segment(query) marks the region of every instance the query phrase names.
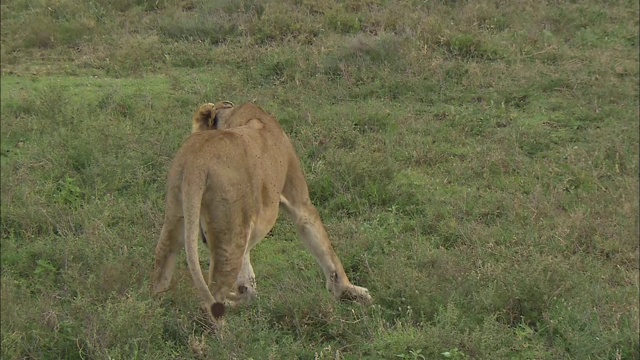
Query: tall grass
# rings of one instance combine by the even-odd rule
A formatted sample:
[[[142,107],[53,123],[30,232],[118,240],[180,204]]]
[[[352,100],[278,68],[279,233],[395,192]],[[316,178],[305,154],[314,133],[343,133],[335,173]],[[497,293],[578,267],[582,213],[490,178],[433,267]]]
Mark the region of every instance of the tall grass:
[[[2,358],[217,358],[337,358],[484,359],[491,358],[568,359],[630,359],[639,357],[638,134],[638,3],[633,1],[598,2],[388,1],[126,1],[14,0],[1,3],[1,253],[2,269],[1,310]],[[302,159],[313,200],[319,210],[351,280],[370,289],[376,303],[369,307],[335,302],[324,289],[321,271],[298,241],[291,223],[282,219],[253,254],[261,297],[251,306],[231,310],[222,334],[213,334],[199,310],[190,277],[181,257],[173,288],[164,298],[152,298],[149,287],[153,251],[162,222],[165,175],[174,153],[190,132],[190,115],[203,101],[254,101],[278,117]]]

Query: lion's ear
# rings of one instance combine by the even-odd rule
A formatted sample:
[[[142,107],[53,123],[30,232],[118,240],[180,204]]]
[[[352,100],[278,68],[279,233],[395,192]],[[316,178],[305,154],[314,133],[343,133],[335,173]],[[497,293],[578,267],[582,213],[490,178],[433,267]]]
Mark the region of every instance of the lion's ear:
[[[208,103],[199,107],[194,116],[193,121],[192,129],[192,133],[206,130],[215,128],[215,118],[214,120],[215,112],[215,104]]]

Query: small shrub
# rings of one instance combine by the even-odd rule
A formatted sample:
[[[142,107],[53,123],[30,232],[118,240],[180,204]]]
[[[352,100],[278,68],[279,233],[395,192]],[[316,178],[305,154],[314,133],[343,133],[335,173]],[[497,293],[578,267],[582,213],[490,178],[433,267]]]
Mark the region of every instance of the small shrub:
[[[65,179],[60,181],[57,186],[56,191],[53,197],[60,204],[77,208],[81,205],[84,198],[84,193],[81,189],[76,183],[74,179],[70,177],[66,177]]]

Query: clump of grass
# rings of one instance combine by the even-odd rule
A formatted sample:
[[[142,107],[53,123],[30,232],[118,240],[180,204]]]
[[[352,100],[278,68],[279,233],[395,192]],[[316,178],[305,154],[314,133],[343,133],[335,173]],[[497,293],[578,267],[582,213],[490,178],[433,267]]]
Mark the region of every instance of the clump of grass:
[[[343,34],[357,33],[361,31],[362,27],[361,22],[362,22],[357,13],[348,12],[341,6],[331,9],[326,15],[326,22],[329,28],[335,32]]]
[[[241,35],[237,22],[228,14],[216,12],[212,13],[198,9],[194,11],[176,11],[169,16],[158,20],[158,28],[160,32],[164,37],[180,41],[199,42],[204,42],[212,45],[227,42]]]
[[[119,76],[140,73],[145,69],[153,68],[157,68],[164,59],[162,51],[162,45],[159,38],[151,36],[145,37],[135,36],[120,38],[120,47],[118,47],[113,55],[114,61],[113,65],[107,67],[107,72],[113,76]]]
[[[279,43],[287,40],[292,39],[300,43],[311,44],[314,39],[320,35],[321,29],[319,25],[315,19],[306,17],[303,13],[296,11],[295,5],[285,2],[274,2],[264,7],[264,11],[259,17],[249,24],[247,32],[253,42],[260,44]]]
[[[461,34],[459,35],[455,35],[442,41],[441,45],[446,53],[450,56],[457,57],[467,60],[475,59],[490,60],[494,60],[500,56],[496,48],[492,48],[474,36],[469,34]]]

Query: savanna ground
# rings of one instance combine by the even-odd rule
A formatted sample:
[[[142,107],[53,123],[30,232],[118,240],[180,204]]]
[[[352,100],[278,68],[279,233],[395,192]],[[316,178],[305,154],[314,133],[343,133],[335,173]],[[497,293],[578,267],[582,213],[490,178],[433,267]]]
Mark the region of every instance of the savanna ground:
[[[638,301],[639,250],[638,239],[638,1],[625,1],[332,1],[180,0],[136,1],[8,0],[1,3],[1,163],[2,359],[225,359],[301,358],[306,359],[402,358],[417,359],[636,359],[640,356]],[[283,218],[253,253],[260,297],[251,307],[230,311],[222,340],[206,325],[182,254],[172,290],[160,300],[151,296],[149,282],[154,248],[163,221],[165,176],[171,159],[190,131],[191,116],[200,103],[221,101],[254,101],[279,118],[304,163],[312,195],[351,280],[370,289],[376,303],[369,307],[333,301],[315,260],[303,249],[289,221]]]

